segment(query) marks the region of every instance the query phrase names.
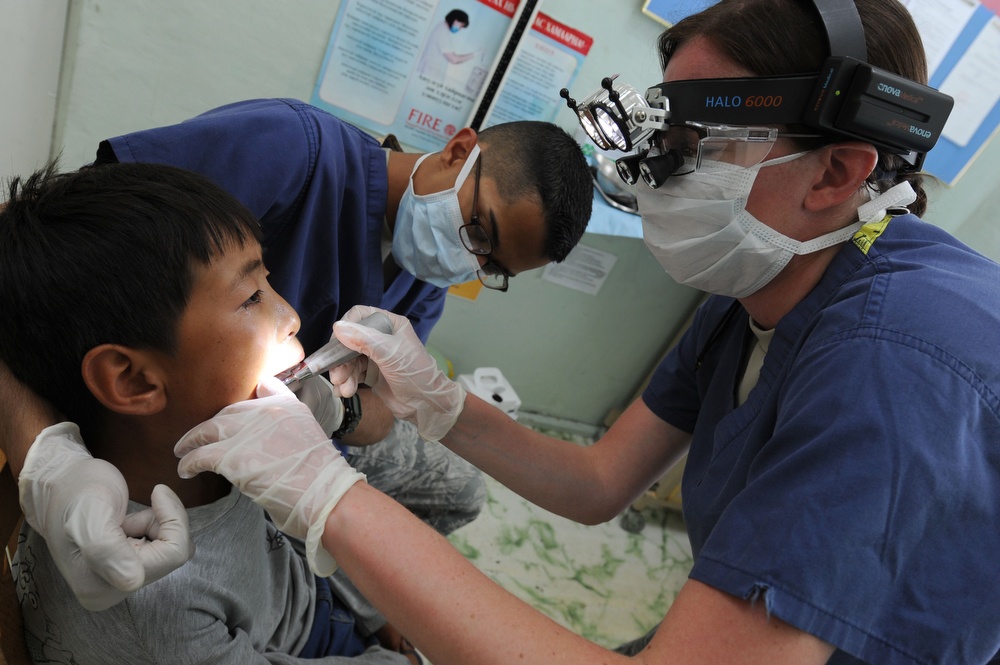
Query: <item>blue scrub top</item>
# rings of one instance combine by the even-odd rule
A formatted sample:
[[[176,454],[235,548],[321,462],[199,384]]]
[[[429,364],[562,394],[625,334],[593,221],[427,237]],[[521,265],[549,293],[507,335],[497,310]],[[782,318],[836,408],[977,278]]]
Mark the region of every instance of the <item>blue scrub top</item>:
[[[233,195],[260,219],[264,233],[264,258],[273,288],[294,307],[303,322],[299,337],[308,354],[329,340],[333,323],[355,304],[378,306],[409,318],[422,342],[443,312],[446,290],[416,279],[404,270],[385,289],[380,247],[387,200],[387,172],[385,152],[371,136],[322,110],[296,100],[264,99],[229,104],[175,125],[131,133],[102,142],[96,160],[169,164],[206,175]]]
[[[748,319],[741,306],[726,319],[734,300],[713,296],[701,307],[689,331],[658,368],[642,398],[655,415],[694,435],[682,485],[684,513],[695,559],[691,577],[737,597],[759,599],[775,616],[839,648],[831,663],[985,663],[1000,652],[1000,582],[996,561],[1000,536],[1000,266],[914,216],[869,225],[839,252],[816,288],[777,324],[756,385],[743,405],[736,406],[736,389],[745,352]]]

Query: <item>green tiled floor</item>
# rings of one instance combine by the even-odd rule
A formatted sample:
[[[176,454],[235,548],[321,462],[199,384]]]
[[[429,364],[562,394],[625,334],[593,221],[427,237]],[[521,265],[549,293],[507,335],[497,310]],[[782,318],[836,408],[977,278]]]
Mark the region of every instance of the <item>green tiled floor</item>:
[[[449,540],[484,572],[502,586],[563,625],[608,648],[642,635],[661,619],[687,577],[692,561],[688,540],[679,516],[669,513],[648,513],[646,526],[636,535],[623,530],[617,520],[590,528],[562,518],[534,506],[487,477],[489,496],[487,507],[475,521],[452,534]]]

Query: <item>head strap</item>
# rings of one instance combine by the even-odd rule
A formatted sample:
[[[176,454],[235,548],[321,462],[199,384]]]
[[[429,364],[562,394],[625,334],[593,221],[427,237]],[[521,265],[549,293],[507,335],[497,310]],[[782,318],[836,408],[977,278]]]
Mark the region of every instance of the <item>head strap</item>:
[[[853,58],[861,62],[867,62],[867,48],[864,30],[858,10],[853,0],[845,2],[844,0],[814,0],[814,4],[819,12],[826,31],[831,57],[844,56]]]

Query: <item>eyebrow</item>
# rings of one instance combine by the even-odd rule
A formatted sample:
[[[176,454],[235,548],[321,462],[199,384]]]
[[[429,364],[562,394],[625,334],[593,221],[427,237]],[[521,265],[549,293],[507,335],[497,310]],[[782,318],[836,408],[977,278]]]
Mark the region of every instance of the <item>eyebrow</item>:
[[[246,262],[233,280],[231,286],[233,290],[239,289],[240,284],[252,275],[260,270],[262,270],[264,266],[262,258],[256,258]]]

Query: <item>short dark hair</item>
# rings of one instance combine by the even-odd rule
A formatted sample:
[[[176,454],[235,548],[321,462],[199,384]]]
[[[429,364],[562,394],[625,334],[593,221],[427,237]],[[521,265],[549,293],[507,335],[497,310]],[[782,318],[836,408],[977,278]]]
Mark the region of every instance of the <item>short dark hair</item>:
[[[509,202],[528,196],[537,196],[542,208],[546,226],[544,254],[550,261],[561,262],[581,239],[591,216],[593,195],[591,171],[579,145],[566,131],[552,123],[537,121],[516,121],[488,127],[480,132],[479,137],[484,146],[482,172],[495,180],[500,195]]]
[[[176,350],[176,327],[189,299],[198,264],[205,265],[228,248],[260,240],[262,234],[256,218],[224,190],[200,175],[164,165],[110,163],[59,175],[54,163],[26,178],[12,178],[6,207],[0,211],[0,306],[5,322],[0,328],[0,358],[15,376],[85,430],[95,424],[103,411],[82,380],[81,363],[88,350],[105,342],[172,353]]]
[[[445,18],[445,22],[451,27],[455,21],[463,23],[467,28],[469,25],[469,16],[465,11],[457,9],[449,11]]]
[[[829,47],[820,15],[812,3],[799,0],[723,0],[705,10],[680,21],[662,33],[659,39],[660,60],[664,69],[676,48],[698,37],[706,37],[726,56],[759,76],[777,76],[818,71],[829,54]],[[870,64],[921,83],[927,83],[927,64],[921,38],[912,17],[898,0],[853,0],[862,21]],[[919,198],[908,208],[919,216],[926,210],[927,197],[922,186],[923,176],[912,173],[898,173],[903,161],[898,155],[879,150],[878,166],[868,182],[881,192],[904,180],[908,180]]]

